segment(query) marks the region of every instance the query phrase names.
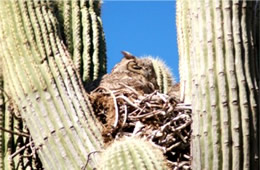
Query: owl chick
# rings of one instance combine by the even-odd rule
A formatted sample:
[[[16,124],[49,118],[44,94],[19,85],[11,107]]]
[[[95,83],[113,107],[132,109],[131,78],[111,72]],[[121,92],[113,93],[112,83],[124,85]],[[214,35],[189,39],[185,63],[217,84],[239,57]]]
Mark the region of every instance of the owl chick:
[[[129,87],[137,91],[138,93],[143,94],[148,94],[153,92],[154,91],[159,89],[156,79],[156,75],[154,70],[153,65],[151,60],[147,58],[141,59],[143,58],[138,58],[127,52],[123,51],[124,58],[117,64],[115,66],[112,70],[111,73],[104,76],[102,78],[99,85],[101,87],[105,87],[110,90],[116,91],[119,90],[123,90],[129,88]]]

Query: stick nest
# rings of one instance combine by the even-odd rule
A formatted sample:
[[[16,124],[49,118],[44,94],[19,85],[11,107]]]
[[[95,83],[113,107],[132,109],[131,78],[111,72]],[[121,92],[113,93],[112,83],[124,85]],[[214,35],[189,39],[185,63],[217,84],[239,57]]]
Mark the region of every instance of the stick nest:
[[[154,146],[162,150],[168,161],[169,165],[173,169],[190,169],[190,147],[191,125],[192,120],[191,117],[191,109],[190,105],[185,105],[184,103],[180,103],[176,98],[160,93],[156,91],[150,94],[142,94],[142,95],[129,87],[123,90],[112,91],[103,87],[100,87],[91,93],[91,101],[93,105],[94,111],[97,117],[103,123],[103,136],[106,144],[110,144],[114,139],[123,137],[124,136],[137,136],[146,138]]]

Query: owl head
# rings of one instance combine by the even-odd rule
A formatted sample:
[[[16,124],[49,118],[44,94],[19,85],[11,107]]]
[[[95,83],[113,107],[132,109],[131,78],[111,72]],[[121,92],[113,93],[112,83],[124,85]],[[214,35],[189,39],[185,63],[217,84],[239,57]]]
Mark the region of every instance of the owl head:
[[[145,77],[148,80],[156,79],[156,75],[154,70],[152,61],[150,59],[146,58],[138,58],[130,53],[125,51],[122,51],[123,56],[124,56],[120,62],[112,69],[111,73],[122,72],[130,72],[138,74]]]

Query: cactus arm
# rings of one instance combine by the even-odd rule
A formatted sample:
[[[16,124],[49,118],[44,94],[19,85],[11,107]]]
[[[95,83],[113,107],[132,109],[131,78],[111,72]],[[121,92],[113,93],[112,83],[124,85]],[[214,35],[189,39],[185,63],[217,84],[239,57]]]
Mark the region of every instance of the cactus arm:
[[[152,60],[154,71],[155,69],[156,79],[157,83],[159,87],[159,91],[162,92],[163,92],[163,76],[162,71],[158,64],[157,65],[157,61],[156,60]]]
[[[122,169],[130,170],[131,169],[137,169],[156,170],[160,170],[167,169],[166,163],[163,156],[162,151],[152,147],[151,144],[143,139],[133,138],[125,138],[118,141],[116,141],[103,152],[101,157],[103,161],[99,168],[103,170]]]
[[[91,40],[91,35],[90,37],[91,31],[91,24],[89,10],[86,5],[87,4],[83,4],[81,7],[82,11],[82,25],[84,25],[83,28],[82,32],[83,38],[82,37],[83,43],[83,74],[82,78],[84,82],[91,80],[91,53],[92,43],[90,42]]]
[[[101,1],[97,1],[89,0],[91,1],[81,0],[77,0],[75,1],[66,1],[62,2],[58,5],[62,12],[61,19],[60,20],[64,22],[64,34],[67,45],[72,58],[77,70],[80,74],[80,76],[84,83],[89,83],[94,80],[99,78],[106,73],[106,53],[105,40],[104,33],[102,29],[102,25],[100,17],[101,12],[100,9],[101,5]]]
[[[172,74],[170,69],[163,61],[158,58],[153,58],[148,56],[147,58],[151,60],[153,65],[154,70],[156,75],[156,80],[159,87],[159,91],[162,93],[167,94],[170,90],[170,89],[175,83],[175,81]]]
[[[74,64],[78,72],[80,73],[80,70],[82,65],[81,52],[82,48],[81,39],[81,26],[80,5],[80,1],[76,0],[71,2],[72,4],[72,21],[73,39],[73,54],[72,59],[73,57]]]
[[[99,35],[100,33],[98,27],[98,23],[97,16],[95,12],[95,2],[92,0],[90,0],[89,9],[90,16],[91,18],[93,34],[93,41],[92,39],[93,47],[93,58],[92,60],[94,68],[93,69],[93,79],[97,79],[98,78],[99,66]]]
[[[189,81],[192,75],[192,71],[190,70],[186,70],[184,69],[190,65],[190,59],[189,61],[191,50],[190,44],[191,44],[189,36],[191,36],[191,30],[192,32],[190,25],[191,20],[190,15],[191,15],[188,10],[189,8],[189,3],[186,2],[188,1],[183,1],[183,3],[179,2],[181,1],[176,1],[176,16],[177,32],[178,38],[177,36],[178,42],[178,50],[179,56],[183,56],[179,58],[179,64],[180,82],[182,85],[183,90],[185,94],[184,93],[185,98],[185,102],[190,103],[191,103],[191,99],[189,95],[185,95],[190,94],[191,88],[191,81]]]
[[[100,35],[99,40],[100,38],[100,44],[99,49],[100,47],[100,51],[99,55],[100,53],[99,59],[100,57],[100,71],[99,76],[100,74],[99,78],[100,77],[105,74],[106,74],[107,63],[106,50],[107,52],[106,46],[106,42],[104,30],[101,28],[103,28],[103,24],[100,16],[100,14],[97,19],[98,19],[98,23]],[[97,4],[100,6],[101,6],[101,4]],[[101,7],[97,8],[100,9],[100,8]]]
[[[72,35],[71,26],[72,20],[71,18],[72,14],[71,16],[72,10],[72,4],[71,6],[72,1],[63,1],[63,22],[64,20],[63,24],[65,39],[66,45],[71,55],[73,50],[72,39]]]

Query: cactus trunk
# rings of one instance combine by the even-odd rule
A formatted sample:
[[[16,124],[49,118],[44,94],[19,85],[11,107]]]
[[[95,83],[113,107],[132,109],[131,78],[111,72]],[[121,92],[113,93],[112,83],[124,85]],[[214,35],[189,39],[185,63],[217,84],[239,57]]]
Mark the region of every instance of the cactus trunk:
[[[180,70],[181,86],[182,92],[185,97],[185,103],[190,102],[193,108],[192,141],[191,145],[192,151],[192,169],[258,169],[259,167],[259,115],[260,111],[259,106],[259,75],[260,77],[259,66],[260,51],[259,44],[259,2],[247,1],[222,1],[200,0],[199,1],[177,0],[177,25],[180,62],[179,66]]]
[[[89,81],[104,74],[106,67],[105,61],[106,61],[104,37],[100,20],[99,1],[62,1],[63,4],[57,1],[38,1],[22,0],[6,1],[0,1],[0,54],[1,64],[0,84],[1,88],[0,109],[0,119],[1,127],[9,131],[9,133],[1,131],[0,141],[1,147],[1,162],[2,169],[24,169],[28,167],[35,169],[39,169],[39,165],[34,161],[38,155],[33,154],[33,157],[24,158],[23,155],[28,155],[37,151],[45,169],[80,169],[86,165],[88,158],[88,153],[103,149],[103,140],[101,134],[101,126],[96,120],[93,114],[92,108],[82,84],[82,79]],[[95,162],[99,155],[94,155],[88,163],[88,168],[95,167]],[[91,23],[92,28],[86,28],[82,25],[90,20],[96,24]],[[22,135],[26,132],[28,127],[32,139]],[[91,65],[92,69],[85,69],[86,65]],[[17,151],[23,147],[25,148],[21,153]],[[18,114],[22,114],[22,118],[16,118]],[[87,50],[87,46],[91,46],[91,50]],[[2,76],[4,79],[4,86],[2,83]],[[13,131],[20,131],[18,135]],[[93,73],[89,76],[82,76],[91,73]],[[5,96],[5,104],[3,101],[3,96]],[[63,25],[62,20],[67,23]],[[25,128],[24,121],[27,123]]]

